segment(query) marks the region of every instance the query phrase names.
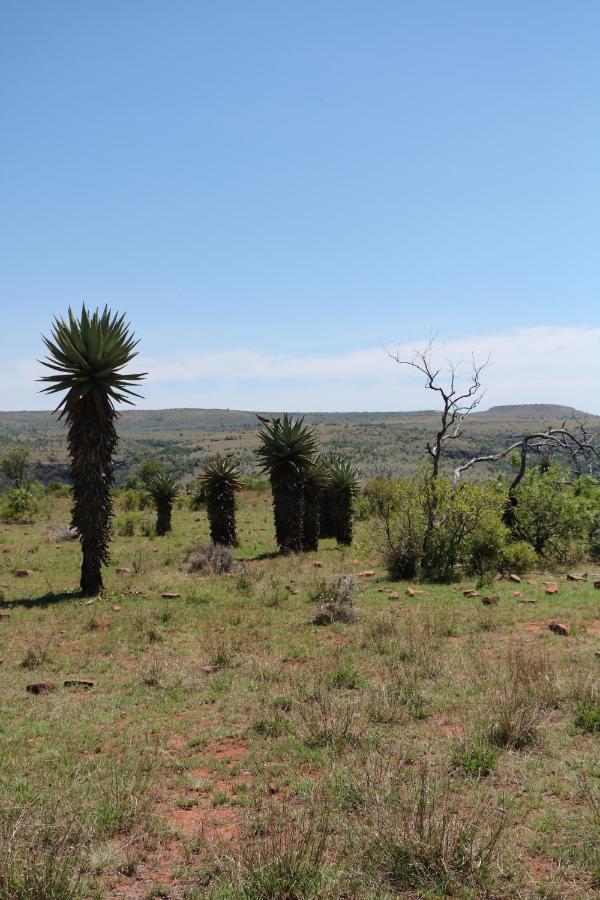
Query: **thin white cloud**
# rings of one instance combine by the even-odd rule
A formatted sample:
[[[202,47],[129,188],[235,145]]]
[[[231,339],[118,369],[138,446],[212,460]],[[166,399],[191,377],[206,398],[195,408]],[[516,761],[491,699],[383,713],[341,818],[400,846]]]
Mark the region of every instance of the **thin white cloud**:
[[[257,409],[346,410],[418,409],[432,406],[434,397],[424,389],[422,377],[405,367],[400,367],[391,360],[381,346],[337,355],[300,356],[263,354],[252,350],[232,350],[199,354],[181,359],[159,358],[141,358],[140,363],[149,374],[143,390],[146,399],[138,405],[148,408],[185,406]],[[573,405],[591,412],[600,413],[600,328],[541,326],[495,335],[466,336],[461,339],[437,343],[437,356],[440,366],[447,360],[462,361],[466,370],[473,353],[480,362],[491,355],[492,363],[483,378],[486,389],[485,406],[503,403],[552,402]],[[32,360],[23,360],[12,372],[0,377],[0,407],[4,409],[48,407],[50,401],[37,393],[33,380],[40,375],[40,366]],[[389,347],[404,357],[410,357],[415,344]]]

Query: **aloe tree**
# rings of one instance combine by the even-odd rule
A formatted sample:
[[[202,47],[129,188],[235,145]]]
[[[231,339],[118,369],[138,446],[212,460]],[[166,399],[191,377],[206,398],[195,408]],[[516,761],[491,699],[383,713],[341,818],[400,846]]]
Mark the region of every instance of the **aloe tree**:
[[[325,461],[326,473],[326,486],[325,490],[328,515],[332,534],[340,544],[349,546],[352,542],[353,528],[352,500],[358,494],[359,486],[358,473],[349,460],[339,454],[329,454]]]
[[[101,314],[98,309],[91,315],[84,305],[78,319],[69,308],[67,321],[57,317],[52,324],[51,338],[42,337],[49,354],[42,362],[55,373],[41,378],[49,385],[42,390],[48,393],[66,392],[55,412],[65,419],[68,427],[68,445],[73,483],[72,527],[77,530],[82,549],[81,590],[87,597],[96,595],[103,589],[102,566],[108,564],[112,512],[113,458],[117,442],[115,422],[119,416],[114,403],[132,403],[129,397],[138,395],[130,388],[144,377],[145,373],[132,374],[121,371],[137,354],[137,343],[123,315],[114,314],[106,307]]]
[[[281,418],[263,421],[258,433],[261,443],[256,452],[262,464],[261,472],[269,474],[273,497],[276,539],[282,553],[301,552],[304,545],[304,480],[315,458],[317,439],[314,429],[304,424],[303,418],[297,419],[286,414]]]
[[[158,473],[151,478],[147,484],[147,489],[155,506],[157,514],[156,525],[156,535],[163,536],[172,530],[171,522],[172,508],[179,493],[179,488],[174,476],[163,473]]]
[[[242,485],[241,474],[236,464],[229,458],[218,454],[203,466],[198,482],[199,488],[205,494],[207,512],[209,520],[211,539],[214,544],[220,544],[228,546],[236,546],[238,542],[236,529],[235,508],[235,493],[239,491]]]
[[[326,470],[319,456],[304,475],[304,506],[303,537],[303,548],[306,552],[318,550],[318,545],[321,534],[321,513],[322,497],[326,482]]]

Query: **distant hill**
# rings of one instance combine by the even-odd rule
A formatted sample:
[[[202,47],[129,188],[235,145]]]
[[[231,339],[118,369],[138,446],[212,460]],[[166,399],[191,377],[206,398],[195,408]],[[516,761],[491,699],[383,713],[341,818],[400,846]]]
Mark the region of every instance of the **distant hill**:
[[[257,474],[258,468],[255,454],[257,421],[255,412],[211,409],[162,409],[124,411],[117,426],[120,435],[116,471],[117,482],[136,469],[144,459],[159,457],[176,477],[185,482],[194,478],[201,464],[216,452],[233,454],[246,474]],[[345,453],[358,466],[364,478],[412,472],[424,457],[426,444],[438,428],[439,414],[432,410],[399,412],[305,413],[305,420],[316,426],[322,450]],[[460,438],[447,444],[445,463],[448,470],[477,454],[495,452],[515,441],[524,433],[585,419],[594,431],[600,432],[600,417],[587,415],[570,407],[552,404],[499,405],[476,413],[466,420]],[[21,412],[0,412],[0,455],[10,444],[21,443],[29,446],[34,476],[43,481],[69,478],[64,425],[49,412],[25,411]],[[491,470],[481,466],[474,477],[483,477]]]
[[[546,418],[550,420],[589,420],[596,419],[600,417],[577,410],[573,407],[551,404],[522,404],[520,405],[501,405],[492,407],[484,412],[477,413],[477,415],[504,417],[515,419],[541,419]]]

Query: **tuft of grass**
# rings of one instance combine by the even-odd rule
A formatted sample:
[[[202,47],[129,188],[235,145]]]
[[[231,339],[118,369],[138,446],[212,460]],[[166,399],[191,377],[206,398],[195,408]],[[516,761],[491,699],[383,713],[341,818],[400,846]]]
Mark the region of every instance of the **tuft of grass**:
[[[491,747],[481,740],[465,741],[456,744],[452,753],[451,768],[465,775],[476,778],[482,778],[488,776],[496,767],[499,753],[497,748]]]
[[[600,733],[600,699],[588,699],[580,702],[577,707],[574,723],[577,727],[592,734],[596,734]]]
[[[420,896],[425,892],[453,893],[468,886],[484,886],[497,856],[506,825],[505,813],[482,806],[471,806],[466,810],[453,800],[448,785],[433,782],[423,768],[416,790],[407,791],[397,786],[378,802],[373,820],[369,825],[370,838],[365,859],[367,870],[397,892],[414,892]]]
[[[366,687],[366,681],[355,668],[343,663],[325,677],[325,683],[329,688],[338,689],[359,690]]]

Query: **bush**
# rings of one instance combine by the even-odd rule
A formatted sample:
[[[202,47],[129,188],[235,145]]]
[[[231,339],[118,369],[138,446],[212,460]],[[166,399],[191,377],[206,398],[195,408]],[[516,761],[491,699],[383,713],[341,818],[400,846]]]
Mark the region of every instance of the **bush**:
[[[539,558],[531,546],[526,541],[517,541],[512,543],[508,543],[502,550],[500,560],[500,570],[508,573],[523,574],[535,570],[539,564]]]
[[[4,496],[4,504],[0,512],[0,519],[7,520],[28,520],[37,510],[38,506],[30,486],[27,486],[14,488],[6,492]]]
[[[119,536],[126,537],[124,536],[130,537],[135,534],[135,528],[137,519],[134,515],[128,514],[122,518],[118,519],[116,529]]]
[[[515,540],[526,541],[539,556],[561,560],[572,542],[585,540],[588,536],[590,520],[589,500],[581,490],[576,492],[570,484],[570,477],[558,464],[551,464],[545,471],[535,468],[527,473],[514,493],[515,504],[512,508],[512,532]]]
[[[234,567],[235,561],[232,550],[228,547],[222,545],[210,543],[193,550],[188,553],[185,563],[185,571],[191,574],[221,574],[231,572]]]
[[[357,584],[353,575],[340,574],[333,577],[330,583],[324,586],[322,591],[317,598],[319,608],[317,613],[311,619],[312,624],[319,625],[324,625],[336,622],[342,622],[347,623],[354,622],[360,617],[360,611],[354,606],[353,597],[357,590]]]

